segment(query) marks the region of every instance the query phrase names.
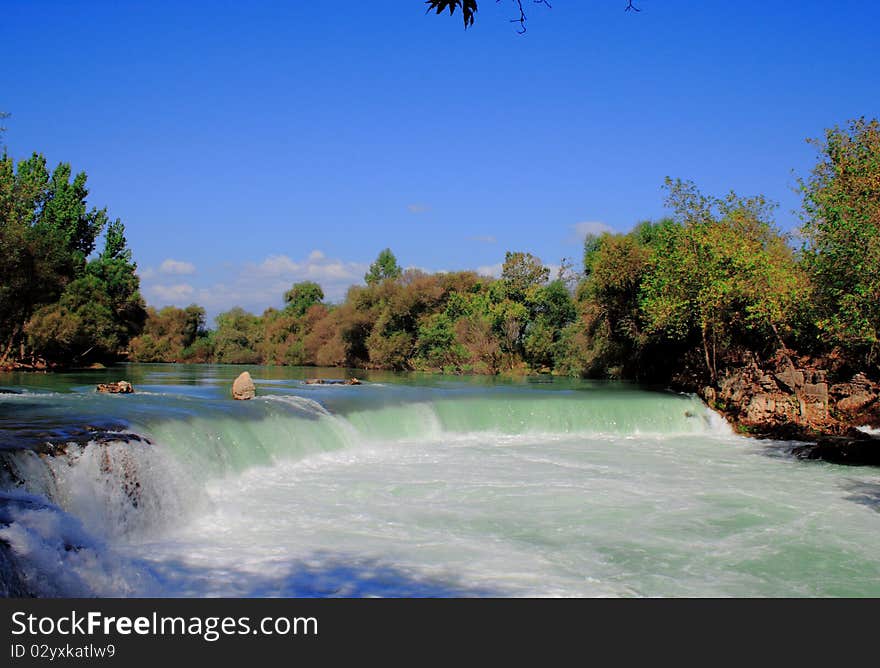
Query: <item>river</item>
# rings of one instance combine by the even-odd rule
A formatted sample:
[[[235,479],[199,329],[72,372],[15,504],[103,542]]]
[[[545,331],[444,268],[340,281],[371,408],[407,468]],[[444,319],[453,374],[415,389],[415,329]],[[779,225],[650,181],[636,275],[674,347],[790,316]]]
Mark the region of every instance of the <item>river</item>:
[[[127,365],[110,370],[67,374],[0,374],[0,417],[0,541],[6,543],[0,576],[40,596],[626,596],[671,597],[880,596],[880,471],[796,460],[789,452],[793,444],[739,437],[697,398],[618,383],[546,378],[498,379],[248,366],[258,388],[254,401],[232,401],[229,387],[243,366]],[[357,374],[366,381],[360,386],[305,385],[307,376],[340,377]],[[96,394],[96,382],[130,379],[135,395]]]

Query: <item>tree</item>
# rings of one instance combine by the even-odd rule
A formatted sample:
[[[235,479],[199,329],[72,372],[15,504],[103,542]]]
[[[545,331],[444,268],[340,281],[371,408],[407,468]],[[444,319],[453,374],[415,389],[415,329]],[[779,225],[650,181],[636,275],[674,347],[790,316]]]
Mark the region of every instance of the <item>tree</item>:
[[[816,323],[821,333],[857,357],[869,363],[876,361],[880,344],[880,121],[861,118],[849,122],[845,128],[836,127],[826,131],[824,140],[810,140],[819,149],[819,159],[810,176],[799,183],[803,198],[803,234],[807,241],[805,252],[806,265],[815,284],[818,311]]]
[[[136,273],[137,265],[132,260],[132,252],[127,246],[124,224],[118,219],[108,224],[105,236],[105,245],[101,254],[87,264],[86,271],[100,280],[109,298],[115,321],[118,326],[119,346],[126,346],[132,338],[142,331],[146,318],[145,305],[139,291],[139,279]]]
[[[528,360],[533,367],[552,367],[558,352],[558,346],[563,330],[576,319],[577,315],[574,304],[563,280],[557,279],[544,286],[540,286],[534,293],[530,302],[532,315],[526,329],[526,337],[524,343],[524,349]]]
[[[8,112],[4,112],[0,111],[0,122],[11,116]],[[5,126],[0,125],[0,141],[7,129]],[[4,147],[0,143],[0,148]]]
[[[783,337],[791,323],[792,315],[802,298],[803,285],[790,247],[771,223],[772,206],[762,197],[742,198],[732,193],[721,199],[701,195],[693,183],[667,179],[668,196],[667,203],[675,212],[678,225],[659,228],[657,247],[642,283],[641,304],[648,332],[681,341],[699,340],[707,371],[713,383],[717,379],[718,357],[736,343],[743,343],[749,332],[757,334],[750,347],[772,339],[781,349],[786,347]]]
[[[33,314],[45,306],[55,304],[70,284],[85,276],[87,258],[95,248],[96,239],[108,222],[106,209],[87,208],[86,173],[73,175],[69,164],[60,163],[50,175],[44,155],[36,154],[15,164],[5,152],[0,159],[0,248],[4,260],[0,269],[0,365],[11,357],[24,358],[26,351],[25,326]],[[116,234],[121,224],[117,221],[112,233]]]
[[[139,290],[139,280],[135,272],[137,267],[131,260],[131,251],[127,248],[123,224],[118,219],[108,225],[103,253],[86,264],[84,273],[66,286],[59,300],[37,310],[24,327],[30,347],[35,355],[54,363],[85,362],[89,360],[113,361],[132,338],[142,331],[147,316]]]
[[[425,3],[428,7],[427,12],[434,11],[437,15],[448,10],[450,15],[454,15],[456,9],[460,8],[465,29],[473,25],[478,8],[476,0],[426,0]],[[523,4],[523,0],[512,0],[519,15],[511,19],[511,23],[519,23],[519,34],[525,33],[527,18]],[[624,11],[641,11],[633,4],[633,0],[627,0]],[[552,4],[547,0],[532,0],[533,4],[540,4],[550,8]]]
[[[369,269],[364,278],[369,286],[390,278],[397,278],[401,276],[402,271],[397,262],[396,258],[389,247],[380,252],[376,260],[371,264]]]
[[[525,301],[530,292],[547,282],[549,278],[550,270],[542,264],[541,260],[530,253],[516,252],[507,252],[502,267],[501,280],[507,291],[507,296],[515,301]]]
[[[260,319],[238,306],[217,316],[217,329],[214,335],[214,350],[217,363],[238,364],[256,364],[262,362],[258,349],[263,337]]]
[[[322,302],[324,298],[324,294],[320,285],[311,281],[304,281],[294,284],[284,295],[284,300],[286,304],[286,308],[298,316],[302,316],[311,306]]]

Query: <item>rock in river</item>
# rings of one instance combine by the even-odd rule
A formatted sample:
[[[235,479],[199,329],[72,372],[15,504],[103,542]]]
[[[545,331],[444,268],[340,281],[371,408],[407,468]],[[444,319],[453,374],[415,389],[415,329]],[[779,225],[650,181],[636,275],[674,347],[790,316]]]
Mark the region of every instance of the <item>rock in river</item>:
[[[124,380],[113,383],[97,384],[97,392],[108,393],[120,393],[125,394],[134,393],[134,389],[130,383]]]
[[[233,398],[237,400],[247,400],[255,398],[255,386],[249,372],[245,371],[237,377],[233,384],[232,390]]]

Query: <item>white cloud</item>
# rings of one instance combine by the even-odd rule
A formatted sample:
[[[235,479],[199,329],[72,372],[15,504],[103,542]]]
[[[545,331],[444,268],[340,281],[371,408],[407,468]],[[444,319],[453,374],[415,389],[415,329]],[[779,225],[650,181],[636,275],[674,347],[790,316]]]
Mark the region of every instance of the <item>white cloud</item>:
[[[612,227],[601,221],[586,221],[576,223],[571,226],[571,242],[581,242],[589,235],[593,235],[598,236],[604,233],[614,233],[615,231]]]
[[[430,205],[419,203],[416,203],[407,205],[408,212],[415,214],[419,214],[424,213],[430,210]]]
[[[190,303],[195,290],[190,284],[177,284],[175,285],[154,285],[147,287],[144,291],[149,300],[157,305],[184,305],[183,302]]]
[[[498,264],[477,267],[476,272],[481,275],[497,278],[501,276],[503,265],[502,263],[496,263]]]
[[[469,240],[483,243],[492,244],[497,243],[497,237],[490,235],[478,235],[469,237]]]
[[[320,284],[325,294],[325,300],[332,302],[341,301],[352,284],[361,283],[369,264],[329,258],[321,251],[314,250],[301,260],[296,260],[286,255],[270,255],[260,261],[217,265],[220,272],[216,281],[211,284],[194,287],[188,284],[167,285],[163,284],[155,285],[141,273],[143,294],[152,306],[162,306],[170,304],[182,307],[195,302],[205,307],[211,319],[218,313],[237,306],[258,314],[270,307],[281,308],[283,294],[294,283],[310,279]],[[149,277],[156,276],[154,271]]]
[[[195,266],[191,263],[168,258],[161,263],[159,267],[159,273],[163,274],[178,275],[189,275],[194,274],[196,270]]]
[[[258,265],[247,264],[245,268],[261,276],[270,277],[275,277],[298,272],[301,267],[286,255],[270,255]]]

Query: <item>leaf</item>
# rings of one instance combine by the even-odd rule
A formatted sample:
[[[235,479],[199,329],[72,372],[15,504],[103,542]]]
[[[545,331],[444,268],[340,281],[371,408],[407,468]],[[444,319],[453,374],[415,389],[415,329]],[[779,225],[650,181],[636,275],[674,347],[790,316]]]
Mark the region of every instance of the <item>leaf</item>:
[[[456,7],[461,7],[462,11],[464,25],[465,29],[474,24],[474,15],[477,10],[477,4],[476,0],[425,0],[428,7],[427,11],[435,10],[435,14],[440,14],[448,8],[450,15],[453,15]]]

